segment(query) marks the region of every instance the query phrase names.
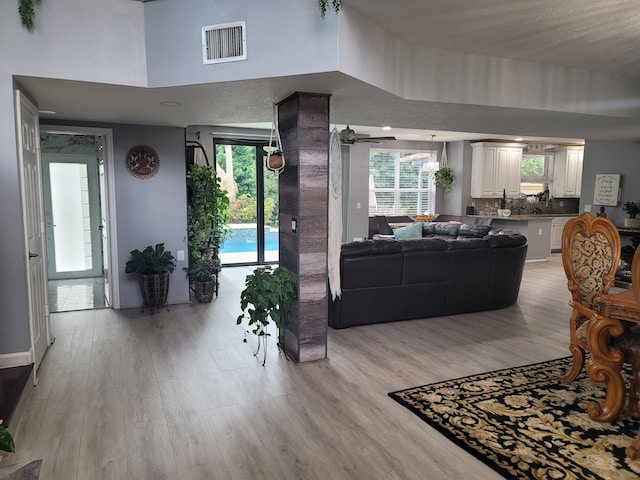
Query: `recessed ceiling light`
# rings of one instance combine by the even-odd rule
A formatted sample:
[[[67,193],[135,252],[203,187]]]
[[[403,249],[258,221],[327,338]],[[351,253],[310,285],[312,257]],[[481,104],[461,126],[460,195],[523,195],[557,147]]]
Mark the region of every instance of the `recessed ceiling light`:
[[[37,112],[41,115],[56,115],[56,112],[51,110],[40,110]]]
[[[387,131],[391,130],[393,128],[390,126],[384,126],[383,125],[382,130]]]
[[[518,137],[513,140],[517,142],[523,141],[523,138],[522,137]]]
[[[162,101],[161,104],[165,106],[182,106],[182,104],[181,102],[173,101]]]

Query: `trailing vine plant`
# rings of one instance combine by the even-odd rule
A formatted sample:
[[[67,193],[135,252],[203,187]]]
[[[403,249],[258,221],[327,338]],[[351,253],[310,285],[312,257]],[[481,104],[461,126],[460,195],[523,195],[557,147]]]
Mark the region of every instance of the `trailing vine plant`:
[[[453,171],[448,167],[443,167],[436,171],[434,175],[435,184],[438,186],[443,188],[445,195],[451,191],[454,178]]]
[[[19,0],[19,4],[18,8],[21,20],[22,25],[30,32],[34,30],[35,24],[35,11],[34,4],[40,4],[42,0]]]
[[[318,0],[318,6],[320,10],[321,16],[323,18],[325,17],[330,0]],[[342,7],[342,0],[331,0],[331,6],[336,13],[340,11]]]

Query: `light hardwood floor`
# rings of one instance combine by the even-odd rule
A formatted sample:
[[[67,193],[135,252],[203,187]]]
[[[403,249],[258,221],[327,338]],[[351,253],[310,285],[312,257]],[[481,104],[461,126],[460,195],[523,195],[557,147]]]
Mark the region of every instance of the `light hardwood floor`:
[[[266,367],[251,355],[256,344],[254,337],[243,343],[243,329],[235,324],[247,266],[223,269],[219,298],[209,305],[179,305],[151,314],[138,309],[117,311],[109,309],[52,314],[52,324],[56,338],[39,372],[40,382],[32,391],[16,432],[18,452],[10,461],[15,464],[43,457],[42,480],[164,479],[179,480],[230,479],[501,479],[500,475],[469,455],[386,395],[391,391],[496,369],[568,356],[568,289],[558,254],[547,262],[527,264],[517,305],[502,310],[329,331],[329,360],[300,366],[279,355],[272,337]]]

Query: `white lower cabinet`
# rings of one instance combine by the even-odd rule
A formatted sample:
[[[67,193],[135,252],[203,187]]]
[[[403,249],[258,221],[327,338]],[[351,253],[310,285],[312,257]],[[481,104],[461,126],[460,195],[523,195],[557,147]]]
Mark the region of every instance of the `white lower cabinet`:
[[[576,217],[553,217],[551,224],[551,251],[560,251],[562,247],[562,235],[565,224],[571,219]]]

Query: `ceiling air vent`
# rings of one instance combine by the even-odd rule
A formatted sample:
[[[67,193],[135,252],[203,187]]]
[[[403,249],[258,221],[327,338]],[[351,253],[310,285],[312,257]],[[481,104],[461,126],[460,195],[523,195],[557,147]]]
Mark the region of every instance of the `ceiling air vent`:
[[[246,60],[247,56],[246,51],[246,22],[243,21],[210,26],[205,26],[202,29],[203,64],[210,64],[242,60]]]

